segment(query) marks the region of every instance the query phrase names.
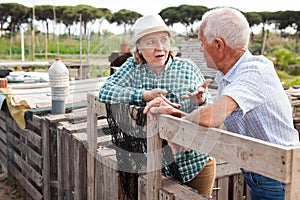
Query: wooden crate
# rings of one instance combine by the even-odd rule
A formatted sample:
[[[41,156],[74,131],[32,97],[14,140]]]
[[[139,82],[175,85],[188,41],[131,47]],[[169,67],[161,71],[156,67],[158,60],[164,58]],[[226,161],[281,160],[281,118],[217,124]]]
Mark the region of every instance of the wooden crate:
[[[7,115],[4,111],[0,111],[0,172],[5,172],[3,173],[7,174],[7,139],[7,130],[6,121]]]
[[[34,199],[38,200],[43,198],[43,182],[44,178],[43,173],[43,156],[42,139],[42,135],[31,130],[26,129],[24,130],[20,129],[19,127],[13,119],[7,116],[6,120],[7,128],[6,132],[7,136],[7,161],[8,176],[15,179],[18,185],[25,189],[28,194]]]
[[[89,192],[90,199],[106,199],[110,195],[104,196],[107,194],[111,195],[112,200],[118,198],[113,194],[110,194],[113,191],[120,191],[120,185],[115,183],[117,181],[112,181],[112,184],[107,183],[105,180],[105,175],[103,178],[103,170],[108,172],[105,174],[109,174],[113,180],[117,180],[117,172],[113,167],[104,169],[102,168],[108,166],[103,163],[107,162],[111,162],[115,167],[117,164],[117,162],[114,151],[110,149],[104,151],[108,151],[109,156],[103,152],[101,153],[99,155],[99,147],[97,150],[97,156],[98,160],[105,159],[105,161],[98,167],[99,163],[96,161],[95,165],[91,164],[90,169],[95,175],[91,177],[96,177],[94,182],[88,182],[91,188],[94,188],[94,192],[90,191]],[[213,195],[213,199],[217,200],[224,200],[229,199],[229,189],[233,190],[231,195],[236,199],[242,199],[244,191],[244,185],[241,174],[240,170],[238,167],[230,165],[228,162],[217,160],[217,174],[215,188]],[[172,179],[168,179],[166,182],[168,183],[166,188],[163,183],[162,188],[159,190],[160,194],[159,193],[160,199],[183,199],[188,196],[188,197],[193,199],[205,198],[200,195],[189,187],[184,185],[179,184],[178,182]],[[97,119],[97,114],[104,111],[98,108],[106,107],[102,103],[98,102],[96,97],[91,94],[88,98],[89,102],[88,106],[91,113],[88,117],[88,124]],[[138,199],[146,199],[146,193],[147,195],[145,177],[139,177],[139,186]],[[130,113],[124,113],[122,120],[126,121],[131,124],[135,125],[135,122],[130,119]],[[95,134],[95,130],[89,129],[88,132],[88,137],[96,137],[92,135]],[[230,180],[234,181],[233,187],[229,188]],[[110,184],[110,190],[106,189]],[[98,185],[99,180],[102,184]],[[91,149],[89,150],[92,152],[95,150]],[[128,109],[133,111],[136,109]],[[87,141],[95,141],[91,139]],[[89,144],[89,148],[93,145]],[[120,199],[120,193],[118,193],[119,197]],[[90,185],[95,184],[92,186]]]

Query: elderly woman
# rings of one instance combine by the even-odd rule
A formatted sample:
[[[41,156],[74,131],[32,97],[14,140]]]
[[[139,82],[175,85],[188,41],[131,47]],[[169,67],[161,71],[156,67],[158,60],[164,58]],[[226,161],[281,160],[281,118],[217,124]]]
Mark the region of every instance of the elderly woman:
[[[204,78],[199,69],[192,61],[185,59],[175,57],[175,52],[171,47],[171,38],[176,34],[168,28],[162,18],[158,15],[150,15],[139,18],[134,25],[135,36],[131,42],[135,47],[132,57],[128,58],[122,65],[118,71],[108,78],[100,90],[99,95],[99,101],[112,104],[115,103],[126,102],[137,105],[144,106],[156,97],[163,95],[172,102],[180,104],[180,109],[185,112],[190,112],[196,107],[200,105],[210,103],[212,100],[206,88],[207,83]],[[216,170],[216,164],[214,159],[208,155],[202,154],[193,150],[184,150],[176,145],[170,143],[179,176],[172,174],[167,170],[164,171],[166,176],[173,177],[199,191],[200,194],[211,196]],[[196,89],[202,85],[205,90],[200,91]],[[198,93],[191,98],[190,93]]]

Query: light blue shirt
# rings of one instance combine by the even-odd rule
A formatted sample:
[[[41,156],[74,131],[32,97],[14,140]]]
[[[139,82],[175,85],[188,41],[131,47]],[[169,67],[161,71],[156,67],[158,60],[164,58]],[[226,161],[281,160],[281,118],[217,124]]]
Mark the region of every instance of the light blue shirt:
[[[248,50],[226,74],[218,72],[215,79],[219,86],[216,98],[220,97],[222,95],[226,95],[235,100],[239,107],[224,121],[227,130],[233,132],[270,142],[276,144],[287,146],[297,144],[299,143],[299,138],[298,131],[294,128],[291,105],[278,77],[274,68],[273,63],[263,56],[253,56]]]

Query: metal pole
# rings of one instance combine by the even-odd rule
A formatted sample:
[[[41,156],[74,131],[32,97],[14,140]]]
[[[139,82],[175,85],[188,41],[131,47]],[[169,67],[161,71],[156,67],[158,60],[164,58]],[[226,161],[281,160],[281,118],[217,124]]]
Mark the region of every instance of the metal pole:
[[[80,79],[82,79],[82,74],[83,76],[82,69],[82,16],[80,13]]]
[[[31,32],[32,38],[31,37],[32,47],[32,53],[31,51],[32,56],[32,60],[34,60],[35,54],[35,40],[34,42],[35,38],[34,28],[35,14],[35,0],[33,0],[33,6],[32,11],[33,15],[32,18],[32,28]]]
[[[21,40],[21,50],[22,62],[26,61],[25,60],[24,51],[24,32],[22,27],[20,28]]]

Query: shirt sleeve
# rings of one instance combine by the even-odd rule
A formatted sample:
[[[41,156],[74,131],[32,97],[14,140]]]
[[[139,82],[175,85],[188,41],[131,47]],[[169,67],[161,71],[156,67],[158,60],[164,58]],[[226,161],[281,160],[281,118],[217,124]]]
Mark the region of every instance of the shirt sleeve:
[[[243,71],[238,74],[235,74],[236,78],[229,84],[225,87],[223,92],[222,95],[226,95],[229,96],[236,101],[243,113],[244,114],[256,107],[260,105],[265,101],[265,97],[264,92],[261,86],[263,81],[262,78],[261,74],[254,68],[250,69],[248,69]]]
[[[135,77],[138,70],[134,70],[138,67],[137,65],[133,60],[133,58],[129,58],[118,70],[105,81],[103,85],[100,89],[98,99],[99,97],[99,101],[112,104],[116,103],[127,102],[135,103],[139,104],[143,103],[142,96],[144,89],[135,86],[134,75]]]

